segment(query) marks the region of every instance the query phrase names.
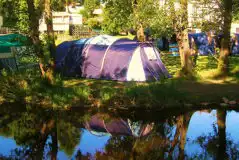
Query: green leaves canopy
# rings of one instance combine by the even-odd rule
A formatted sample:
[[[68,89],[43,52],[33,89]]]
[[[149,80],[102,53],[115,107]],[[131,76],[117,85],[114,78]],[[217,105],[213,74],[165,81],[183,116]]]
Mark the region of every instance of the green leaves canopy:
[[[115,0],[106,0],[105,5],[104,13],[103,30],[107,33],[113,34],[117,34],[121,32],[121,31],[125,31],[132,28],[137,29],[139,28],[139,25],[141,25],[145,28],[151,29],[150,30],[154,37],[157,36],[161,36],[170,34],[172,31],[172,19],[168,17],[169,15],[170,14],[166,11],[167,7],[165,8],[160,8],[158,3],[153,0],[137,0],[132,2],[132,0],[123,0],[119,1]]]
[[[104,20],[102,26],[103,24],[103,29],[106,33],[115,34],[116,34],[124,30],[128,29],[132,26],[131,15],[133,13],[132,2],[131,0],[120,0],[122,1],[114,0],[108,0],[106,3],[106,5],[104,11]]]
[[[29,24],[29,16],[27,10],[27,1],[25,0],[0,0],[0,13],[2,14],[3,18],[4,26],[7,27],[16,29],[23,33],[28,33],[30,29]],[[37,9],[37,14],[39,17],[42,13],[42,0],[34,0],[36,11]]]

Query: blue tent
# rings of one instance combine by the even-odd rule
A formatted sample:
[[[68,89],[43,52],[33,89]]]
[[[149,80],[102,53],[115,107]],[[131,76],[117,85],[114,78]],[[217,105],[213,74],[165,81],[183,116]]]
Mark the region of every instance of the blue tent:
[[[198,52],[199,55],[204,55],[215,54],[215,50],[214,45],[215,45],[215,41],[213,38],[210,44],[208,41],[208,36],[204,33],[191,33],[188,35],[189,39],[189,44],[191,49],[192,45],[192,37],[196,45]]]
[[[232,44],[231,53],[232,55],[239,56],[239,34],[235,34],[235,40],[232,40]]]

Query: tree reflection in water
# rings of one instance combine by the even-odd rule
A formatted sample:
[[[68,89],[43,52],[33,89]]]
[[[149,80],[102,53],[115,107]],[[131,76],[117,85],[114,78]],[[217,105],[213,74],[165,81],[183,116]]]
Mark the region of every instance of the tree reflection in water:
[[[208,159],[209,156],[212,159],[223,159],[221,160],[230,159],[239,159],[239,142],[235,142],[235,140],[231,139],[229,132],[228,134],[226,128],[227,111],[223,109],[220,110],[217,110],[216,117],[217,117],[217,121],[216,122],[217,126],[213,126],[214,128],[214,134],[211,134],[198,137],[196,143],[200,144],[200,145],[204,151],[200,154],[198,154],[193,158],[197,157],[200,157],[200,159]]]
[[[49,110],[45,110],[37,108],[29,110],[26,108],[22,107],[20,111],[15,112],[16,105],[15,107],[10,107],[6,110],[1,110],[1,115],[4,115],[0,119],[0,135],[7,137],[12,137],[21,148],[15,149],[9,157],[4,157],[4,159],[53,159],[57,159],[58,145],[67,154],[70,156],[73,152],[75,147],[79,142],[81,131],[77,128],[71,122],[72,119],[77,118],[76,121],[77,123],[79,114],[77,115],[71,114],[72,117],[66,115],[68,114],[57,111]]]
[[[0,156],[0,159],[52,159],[54,160],[59,158],[59,151],[63,151],[69,158],[76,159],[135,159],[139,160],[150,159],[211,159],[238,159],[239,151],[238,145],[226,135],[226,123],[227,111],[223,110],[218,110],[216,116],[217,121],[213,125],[213,134],[204,134],[198,137],[194,140],[190,140],[188,137],[190,127],[193,123],[191,119],[197,112],[176,113],[168,112],[167,115],[159,113],[154,116],[147,116],[145,113],[138,117],[133,114],[118,114],[114,115],[107,113],[96,113],[93,111],[57,111],[37,108],[33,109],[28,109],[25,107],[8,106],[0,108],[0,135],[7,138],[13,138],[20,147],[13,149],[10,155]],[[83,154],[84,150],[78,148],[84,133],[83,128],[95,136],[108,136],[109,138],[104,146],[103,150],[97,150],[93,153],[87,153]],[[185,146],[190,143],[198,144],[202,151],[195,154],[188,154],[189,147]],[[204,123],[212,123],[206,121]],[[94,144],[88,144],[93,146]]]

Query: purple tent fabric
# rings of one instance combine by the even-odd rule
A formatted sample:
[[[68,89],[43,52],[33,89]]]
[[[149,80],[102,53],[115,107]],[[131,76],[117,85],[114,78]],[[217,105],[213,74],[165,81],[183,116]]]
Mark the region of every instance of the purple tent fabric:
[[[106,54],[105,60],[103,66],[103,68],[101,76],[104,79],[110,79],[115,80],[124,81],[126,80],[126,76],[129,64],[132,57],[133,53],[135,50],[139,45],[140,44],[136,42],[138,41],[134,41],[126,39],[121,39],[117,41],[110,47],[110,48]]]
[[[120,118],[110,118],[110,120],[104,120],[102,115],[101,114],[97,114],[93,116],[92,116],[90,120],[87,122],[85,124],[86,129],[91,130],[98,132],[107,132],[111,134],[124,135],[132,135],[132,133],[129,127],[125,121],[124,121]]]
[[[142,44],[142,47],[140,51],[141,55],[141,57],[143,64],[146,77],[147,80],[152,80],[154,79],[159,80],[161,76],[162,74],[163,76],[162,70],[161,72],[160,63],[159,65],[158,60],[152,60],[148,59],[148,58],[145,52],[143,47],[151,47],[150,45],[145,43],[146,44]]]
[[[105,122],[106,126],[106,130],[110,133],[113,134],[126,135],[130,135],[131,137],[132,133],[128,125],[125,121],[120,118],[116,118],[118,119],[114,119],[108,122]]]
[[[108,47],[107,45],[97,45],[89,44],[89,45],[86,52],[84,52],[84,55],[83,55],[85,59],[84,58],[83,69],[82,67],[83,72],[82,76],[88,78],[100,78],[100,70],[101,68],[104,55]]]
[[[70,76],[78,76],[87,78],[102,79],[123,81],[132,80],[137,80],[141,81],[150,80],[158,80],[163,77],[169,77],[169,75],[161,60],[160,60],[158,52],[155,49],[152,44],[148,43],[141,43],[137,41],[126,39],[118,39],[115,37],[104,35],[86,39],[82,39],[77,41],[67,42],[62,44],[57,47],[57,52],[56,65],[59,69],[63,75]],[[154,59],[150,59],[146,53],[149,53],[155,57]],[[137,74],[137,67],[140,67],[140,74]],[[147,51],[144,51],[146,47]]]
[[[135,135],[132,131],[129,125],[126,121],[121,118],[116,118],[108,117],[106,121],[104,118],[105,116],[101,114],[96,114],[91,117],[90,120],[85,123],[85,128],[90,131],[99,132],[109,133],[112,135],[118,135],[135,136],[139,137],[144,136],[146,136],[152,132],[153,126],[152,124],[144,124],[142,125],[140,124],[137,126],[139,130],[140,135]]]
[[[89,40],[87,39],[80,39],[82,40],[74,41],[70,47],[66,57],[65,58],[63,64],[63,74],[69,76],[81,76],[82,73],[81,68],[82,64],[84,61],[83,57],[82,56],[82,52],[85,46],[85,43]]]
[[[97,114],[91,117],[90,121],[86,122],[85,124],[85,128],[89,130],[95,130],[99,132],[107,132],[106,128],[105,130],[105,125],[103,120],[100,114]]]
[[[56,51],[57,55],[56,53],[55,63],[55,67],[57,68],[55,68],[57,71],[62,69],[64,60],[67,54],[69,49],[74,42],[72,41],[67,41],[65,42],[64,42],[57,46]]]

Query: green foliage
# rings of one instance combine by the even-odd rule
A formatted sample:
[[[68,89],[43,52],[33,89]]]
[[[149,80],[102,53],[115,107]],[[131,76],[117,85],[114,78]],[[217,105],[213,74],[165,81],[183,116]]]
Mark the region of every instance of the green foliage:
[[[27,11],[27,5],[26,1],[20,0],[22,1],[19,1],[19,8],[18,12],[19,10],[17,25],[18,30],[19,30],[24,33],[27,33],[28,32],[30,28],[29,27],[29,18],[27,13],[26,15]]]
[[[46,80],[40,77],[40,73],[33,70],[28,71],[19,73],[8,73],[4,72],[0,78],[0,93],[5,102],[17,102],[31,104],[35,104],[52,107],[57,108],[61,108],[68,107],[79,101],[83,104],[88,102],[89,90],[87,86],[81,87],[74,86],[70,88],[64,87],[63,82],[59,76],[55,76],[56,83],[54,85],[50,85]]]
[[[196,24],[197,28],[201,28],[203,32],[204,31],[206,32],[209,31],[216,31],[218,34],[221,30],[221,29],[223,22],[223,15],[222,17],[223,12],[223,8],[221,2],[219,1],[203,0],[199,0],[197,4],[196,2],[194,5],[195,8],[200,8],[200,12],[196,12],[194,16],[198,17],[198,18],[194,20],[194,24]],[[210,18],[207,17],[211,16],[210,17]],[[200,7],[203,6],[205,7]]]
[[[58,137],[57,137],[59,141],[60,145],[60,150],[62,150],[69,156],[71,156],[74,152],[75,147],[76,147],[79,142],[80,136],[81,138],[81,133],[79,129],[72,125],[72,123],[66,122],[63,120],[59,120],[58,125]]]
[[[239,1],[237,0],[233,0],[233,4],[232,8],[233,6],[232,11],[233,9],[232,13],[233,17],[233,21],[239,21]]]
[[[101,25],[97,18],[91,18],[87,20],[87,25],[92,29],[101,29]]]
[[[90,14],[89,13],[86,9],[82,9],[81,11],[80,9],[80,13],[83,17],[84,18],[83,23],[86,21],[84,20],[90,18]]]
[[[2,17],[3,15],[3,20],[4,24],[3,25],[7,27],[15,27],[16,25],[16,23],[18,19],[18,15],[17,11],[15,7],[18,6],[19,6],[19,1],[15,0],[0,0],[0,10]]]
[[[18,64],[18,66],[23,66],[21,67],[29,65],[37,64],[39,61],[38,57],[36,56],[34,50],[32,46],[26,46],[24,47],[16,47],[16,60]]]
[[[0,11],[3,16],[3,20],[4,24],[3,25],[10,28],[13,28],[21,32],[22,33],[29,34],[30,29],[29,22],[29,18],[27,5],[27,1],[25,0],[0,0]],[[34,3],[37,14],[37,16],[41,16],[43,8],[42,3],[40,0],[34,0]]]
[[[161,8],[157,10],[155,15],[152,19],[150,23],[150,27],[152,31],[152,36],[156,38],[164,36],[166,37],[170,37],[174,32],[172,23],[172,19],[168,17],[168,11],[166,9],[162,8]]]
[[[141,24],[146,30],[147,28],[150,32],[151,36],[156,37],[168,36],[172,34],[173,32],[173,21],[168,11],[168,3],[167,5],[163,7],[159,7],[159,3],[153,0],[137,0],[137,3],[134,4],[131,0],[124,0],[120,1],[112,0],[107,0],[106,3],[104,10],[104,20],[102,26],[103,26],[103,30],[107,33],[114,34],[118,34],[123,31],[126,31],[132,28],[136,29],[137,30]]]
[[[43,59],[44,57],[43,61],[44,60],[43,62],[46,64],[51,64],[51,63],[53,59],[53,57],[51,51],[51,45],[55,43],[54,39],[55,41],[55,38],[53,37],[51,37],[47,34],[41,34],[40,38],[41,38],[43,53],[44,54]]]
[[[97,9],[100,5],[100,0],[84,0],[84,6],[85,12],[88,14],[85,14],[89,16],[86,18],[90,18],[93,17],[93,13],[94,9]]]
[[[115,0],[107,0],[104,10],[104,16],[103,14],[104,20],[102,26],[103,26],[103,30],[107,33],[114,34],[120,33],[122,31],[129,29],[131,26],[131,20],[130,15],[132,14],[133,10],[132,5],[132,1],[130,0],[123,0],[119,1]]]
[[[65,9],[66,5],[65,7],[66,3],[66,0],[52,0],[51,3],[51,4],[53,8],[51,8],[55,11],[65,11],[66,7]]]
[[[131,18],[133,21],[133,25],[134,25],[136,29],[140,24],[143,25],[144,28],[149,27],[150,27],[151,23],[153,20],[153,19],[157,13],[158,8],[159,9],[158,5],[159,6],[157,2],[153,0],[137,0],[136,4],[133,4],[133,14],[131,14]]]

